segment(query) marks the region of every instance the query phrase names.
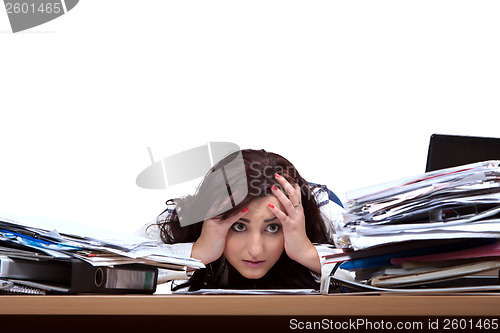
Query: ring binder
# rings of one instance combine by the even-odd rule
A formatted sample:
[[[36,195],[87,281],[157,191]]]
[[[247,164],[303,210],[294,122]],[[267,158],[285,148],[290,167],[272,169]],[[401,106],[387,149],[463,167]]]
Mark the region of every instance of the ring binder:
[[[153,294],[156,290],[158,271],[156,267],[138,264],[119,265],[119,267],[95,266],[78,259],[72,259],[68,261],[57,261],[43,262],[20,259],[1,258],[0,265],[0,278],[9,279],[13,282],[44,290],[48,292],[76,294],[87,293],[122,294],[140,293],[147,294]]]
[[[44,295],[47,293],[43,290],[31,287],[15,285],[14,283],[10,281],[0,280],[0,294],[19,294],[40,295]]]

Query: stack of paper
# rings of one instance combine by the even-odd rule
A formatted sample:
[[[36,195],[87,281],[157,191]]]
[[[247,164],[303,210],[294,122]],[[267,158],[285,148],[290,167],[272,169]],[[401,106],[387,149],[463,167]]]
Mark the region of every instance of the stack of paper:
[[[453,168],[440,170],[394,182],[347,193],[347,214],[341,235],[345,247],[357,250],[384,244],[412,240],[440,239],[447,238],[500,238],[500,170],[498,161],[489,161]]]
[[[167,244],[140,237],[78,226],[66,223],[62,228],[68,232],[60,232],[55,229],[48,229],[0,217],[0,280],[56,292],[84,293],[88,292],[99,293],[154,293],[159,268],[182,272],[186,267],[195,268],[204,268],[203,264],[195,259],[175,256]]]
[[[347,193],[346,214],[344,222],[337,234],[337,244],[342,244],[346,252],[325,256],[327,263],[341,263],[340,268],[355,271],[357,283],[383,288],[406,288],[414,286],[439,289],[452,285],[450,281],[455,281],[454,287],[481,288],[500,289],[498,270],[500,266],[500,247],[497,242],[500,237],[500,161],[487,161],[458,167],[440,170],[409,178]],[[492,270],[496,273],[483,278],[463,279],[463,277]]]

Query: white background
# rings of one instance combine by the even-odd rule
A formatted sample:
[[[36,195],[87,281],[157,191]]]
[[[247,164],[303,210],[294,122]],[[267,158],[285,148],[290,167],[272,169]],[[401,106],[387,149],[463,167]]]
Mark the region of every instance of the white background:
[[[496,1],[255,1],[82,0],[72,11],[54,21],[14,35],[2,6],[0,20],[0,213],[50,217],[91,225],[131,230],[153,219],[178,189],[144,190],[135,185],[135,177],[151,163],[146,147],[151,147],[156,160],[213,141],[230,141],[244,148],[257,148],[280,153],[292,161],[307,180],[327,184],[343,199],[346,191],[421,173],[425,168],[429,136],[434,133],[500,137],[499,123],[500,89],[500,3]]]

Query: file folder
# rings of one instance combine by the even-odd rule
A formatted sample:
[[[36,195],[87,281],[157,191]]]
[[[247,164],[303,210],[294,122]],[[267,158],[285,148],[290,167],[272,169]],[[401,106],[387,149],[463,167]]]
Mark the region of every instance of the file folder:
[[[35,261],[23,259],[4,258],[1,259],[0,272],[0,278],[9,280],[15,283],[56,293],[81,294],[89,293],[110,294],[153,294],[156,290],[158,274],[158,269],[153,266],[137,264],[118,265],[114,267],[106,266],[95,266],[78,259],[65,260]]]
[[[96,267],[82,261],[76,260],[72,260],[72,264],[71,287],[68,293],[94,293],[123,294],[138,293],[153,294],[156,290],[158,271],[156,267],[137,264],[125,265],[121,265],[114,267]]]

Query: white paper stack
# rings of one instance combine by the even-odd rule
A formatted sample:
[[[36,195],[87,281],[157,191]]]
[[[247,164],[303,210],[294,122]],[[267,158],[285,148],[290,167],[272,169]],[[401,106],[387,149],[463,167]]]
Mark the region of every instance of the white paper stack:
[[[487,161],[432,172],[347,193],[346,214],[344,224],[337,236],[344,247],[358,250],[391,243],[416,240],[466,238],[500,238],[500,161]]]

